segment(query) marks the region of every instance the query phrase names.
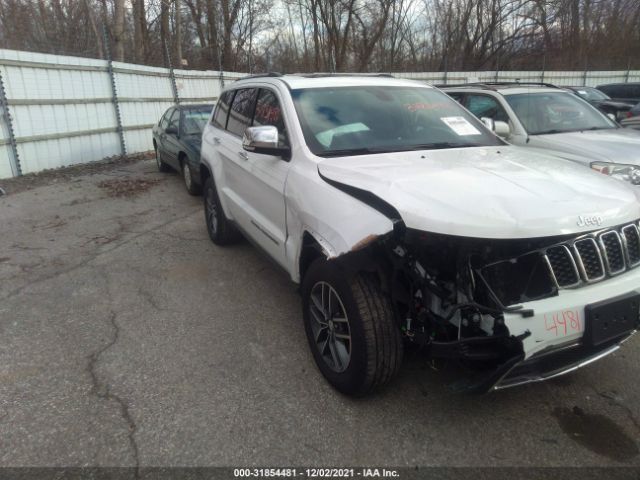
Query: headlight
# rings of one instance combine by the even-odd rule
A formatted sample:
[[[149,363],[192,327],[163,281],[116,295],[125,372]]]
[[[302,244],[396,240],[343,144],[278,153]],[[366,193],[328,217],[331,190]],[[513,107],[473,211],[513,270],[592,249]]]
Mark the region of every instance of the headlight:
[[[591,162],[591,168],[599,172],[631,183],[635,185],[640,185],[640,167],[635,165],[620,164],[605,162]]]

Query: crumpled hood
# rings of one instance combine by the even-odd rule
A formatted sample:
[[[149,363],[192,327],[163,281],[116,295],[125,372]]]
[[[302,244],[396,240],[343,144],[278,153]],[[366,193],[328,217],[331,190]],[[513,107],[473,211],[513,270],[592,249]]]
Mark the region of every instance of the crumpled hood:
[[[598,161],[625,163],[640,165],[640,132],[632,129],[618,128],[618,129],[563,133],[543,135],[530,135],[528,144],[531,146],[556,150],[562,152],[581,155],[587,163]]]
[[[370,192],[394,207],[400,214],[407,227],[431,232],[481,238],[528,238],[587,232],[599,227],[589,226],[579,227],[580,217],[595,216],[602,218],[600,229],[640,219],[639,197],[635,190],[624,183],[570,162],[519,147],[504,146],[394,153],[323,159],[318,165],[319,174],[326,179]]]

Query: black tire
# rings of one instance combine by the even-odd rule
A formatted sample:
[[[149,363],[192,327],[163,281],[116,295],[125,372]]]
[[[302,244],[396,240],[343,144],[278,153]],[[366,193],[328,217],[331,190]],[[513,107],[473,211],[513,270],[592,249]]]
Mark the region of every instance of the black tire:
[[[180,160],[182,178],[186,189],[189,194],[193,196],[199,195],[201,192],[201,188],[194,176],[191,168],[187,158],[183,156]]]
[[[381,292],[378,282],[374,275],[364,272],[348,275],[333,261],[318,259],[309,268],[304,278],[301,288],[305,329],[311,350],[317,365],[321,372],[332,386],[342,393],[354,396],[364,396],[388,384],[397,374],[401,366],[403,355],[403,343],[400,330],[394,319],[389,298]],[[315,300],[317,302],[318,287],[326,284],[330,285],[339,298],[334,297],[333,305],[339,304],[345,311],[350,338],[350,356],[342,371],[336,371],[335,364],[321,353],[323,341],[315,338],[321,338],[316,321],[312,312],[312,292],[316,291]],[[331,331],[336,332],[338,324],[332,322]],[[346,341],[341,348],[344,354]],[[342,338],[346,335],[342,326]]]
[[[204,207],[205,219],[209,236],[213,243],[221,246],[236,243],[241,237],[241,235],[235,226],[225,215],[216,190],[214,182],[212,177],[208,177],[204,184]]]
[[[157,167],[159,172],[165,173],[170,171],[171,170],[169,166],[165,163],[162,160],[160,151],[155,143],[154,142],[154,146],[156,165]]]

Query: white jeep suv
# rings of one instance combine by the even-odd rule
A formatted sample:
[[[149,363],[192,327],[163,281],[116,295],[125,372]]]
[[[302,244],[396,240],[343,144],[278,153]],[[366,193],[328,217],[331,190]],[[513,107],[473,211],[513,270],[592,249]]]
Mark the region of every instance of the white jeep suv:
[[[640,295],[640,204],[635,192],[625,184],[566,161],[506,144],[443,92],[423,84],[381,76],[313,75],[269,75],[242,78],[225,89],[203,134],[201,167],[206,223],[212,241],[221,246],[237,240],[241,232],[276,261],[301,288],[305,329],[317,366],[331,384],[342,392],[361,396],[389,382],[400,369],[405,342],[418,343],[431,358],[455,359],[473,367],[464,387],[472,391],[485,391],[544,379],[570,371],[615,351],[638,328]]]

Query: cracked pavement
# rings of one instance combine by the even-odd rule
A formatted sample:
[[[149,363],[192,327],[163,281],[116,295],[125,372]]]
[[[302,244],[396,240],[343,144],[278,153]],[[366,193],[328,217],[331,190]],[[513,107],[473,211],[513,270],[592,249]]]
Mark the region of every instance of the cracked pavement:
[[[556,380],[482,396],[453,394],[445,385],[453,379],[449,369],[436,371],[414,351],[407,357],[398,381],[374,397],[355,400],[340,396],[323,381],[309,353],[300,317],[300,299],[289,279],[247,243],[222,249],[211,244],[205,229],[200,198],[187,196],[178,175],[157,173],[152,161],[144,160],[54,182],[0,197],[0,466],[284,466],[288,465],[485,466],[639,466],[640,410],[640,338],[632,338],[618,353],[582,370]],[[98,183],[116,177],[157,181],[148,190],[126,197],[111,197]]]

